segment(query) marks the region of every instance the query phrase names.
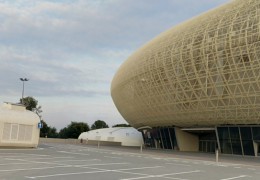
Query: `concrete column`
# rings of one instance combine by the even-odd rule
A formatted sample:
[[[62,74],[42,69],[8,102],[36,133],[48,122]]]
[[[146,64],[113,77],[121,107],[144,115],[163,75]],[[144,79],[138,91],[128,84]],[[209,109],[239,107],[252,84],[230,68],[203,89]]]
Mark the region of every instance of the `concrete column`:
[[[178,145],[180,151],[199,151],[199,138],[198,136],[181,130],[180,128],[176,127],[175,128],[175,132]]]

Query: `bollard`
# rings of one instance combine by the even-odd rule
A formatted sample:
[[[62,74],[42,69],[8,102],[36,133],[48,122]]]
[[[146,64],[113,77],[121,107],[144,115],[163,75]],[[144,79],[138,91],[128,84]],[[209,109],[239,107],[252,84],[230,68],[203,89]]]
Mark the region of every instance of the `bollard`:
[[[98,141],[98,149],[100,146],[100,141]]]
[[[140,149],[140,153],[142,153],[142,145],[141,143]]]
[[[216,160],[217,164],[218,162],[219,156],[218,158],[219,154],[218,150],[217,148],[215,152],[216,156]]]

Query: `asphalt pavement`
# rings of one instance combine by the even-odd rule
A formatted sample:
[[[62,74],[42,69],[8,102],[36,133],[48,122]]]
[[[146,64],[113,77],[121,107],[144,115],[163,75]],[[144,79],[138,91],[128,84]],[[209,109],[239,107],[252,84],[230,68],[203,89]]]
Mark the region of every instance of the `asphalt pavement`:
[[[217,163],[215,154],[196,153],[169,151],[145,149],[133,148],[101,146],[79,145],[67,144],[48,143],[40,144],[37,149],[0,149],[0,180],[26,180],[30,179],[49,180],[82,180],[136,180],[140,179],[149,180],[169,179],[180,180],[231,180],[235,179],[242,180],[260,180],[260,159],[257,157],[247,157],[224,155],[219,155],[219,160]]]

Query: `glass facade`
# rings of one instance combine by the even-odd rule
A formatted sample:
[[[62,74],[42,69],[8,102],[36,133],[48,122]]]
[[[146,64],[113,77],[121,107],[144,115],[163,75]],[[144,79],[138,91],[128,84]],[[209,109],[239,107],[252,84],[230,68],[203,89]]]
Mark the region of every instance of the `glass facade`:
[[[215,132],[214,130],[201,132],[193,132],[192,135],[197,135],[199,139],[199,151],[209,153],[214,153],[217,148],[220,149],[221,153],[225,154],[229,154],[251,156],[260,155],[260,126],[244,126],[222,126],[216,127]],[[175,131],[174,127],[157,127],[155,128],[142,130],[145,146],[148,148],[154,148],[163,149],[178,150],[179,148],[177,143]]]
[[[144,140],[145,146],[148,148],[152,148],[171,149],[177,149],[178,147],[176,138],[175,133],[175,131],[173,127],[156,127],[158,128],[154,128],[147,130],[143,130],[142,132]]]
[[[216,149],[217,145],[217,141],[216,137],[215,132],[209,132],[207,133],[203,133],[199,134],[199,151],[203,152],[214,153]]]
[[[260,127],[252,127],[253,139],[257,141],[260,141]]]
[[[260,139],[260,127],[256,126],[227,126],[223,127],[217,127],[217,131],[220,145],[221,152],[225,154],[229,154],[244,155],[253,156],[255,155],[254,148],[254,141],[259,141]]]

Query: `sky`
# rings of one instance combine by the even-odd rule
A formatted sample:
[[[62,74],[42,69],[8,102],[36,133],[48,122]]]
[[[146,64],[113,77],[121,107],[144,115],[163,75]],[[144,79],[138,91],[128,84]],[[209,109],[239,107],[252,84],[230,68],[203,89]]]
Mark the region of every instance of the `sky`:
[[[104,120],[110,127],[116,124],[127,123],[117,110],[110,95],[110,87],[113,77],[120,66],[129,56],[146,43],[161,33],[176,25],[213,8],[221,5],[231,0],[109,0],[10,0],[0,0],[0,103],[7,102],[17,103],[22,96],[22,83],[18,78],[28,78],[29,82],[25,82],[24,97],[31,96],[35,98],[42,107],[42,117],[48,125],[54,127],[58,130],[67,126],[71,121],[84,122],[90,126],[97,120]]]

